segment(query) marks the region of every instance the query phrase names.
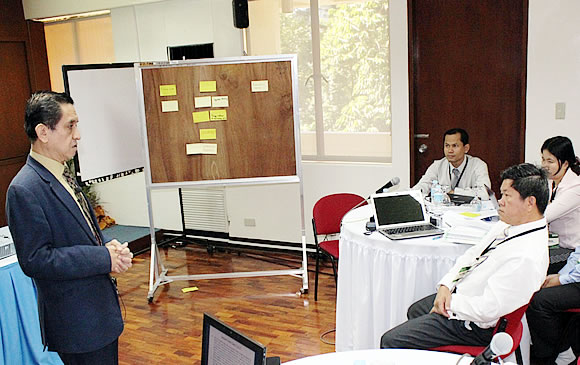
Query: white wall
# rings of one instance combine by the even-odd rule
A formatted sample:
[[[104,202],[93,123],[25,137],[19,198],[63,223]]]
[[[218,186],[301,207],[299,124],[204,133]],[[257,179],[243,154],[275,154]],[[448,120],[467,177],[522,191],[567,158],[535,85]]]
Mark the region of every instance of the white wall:
[[[544,139],[559,134],[570,136],[580,151],[580,102],[580,31],[576,25],[580,11],[580,0],[530,0],[529,6],[526,151],[526,161],[539,162],[539,148]],[[402,188],[409,186],[409,154],[406,1],[391,0],[390,10],[393,136],[393,164],[359,164],[303,162],[304,200],[308,241],[312,242],[310,223],[312,205],[323,195],[338,192],[354,192],[365,196],[394,176],[400,176]],[[276,186],[227,188],[227,210],[231,220],[231,235],[236,236],[299,242],[300,217],[298,213],[299,191],[296,186],[278,185]],[[143,173],[132,176],[100,184],[97,189],[100,193],[110,214],[122,224],[147,225]],[[241,45],[237,30],[231,31],[231,2],[227,0],[191,0],[190,6],[197,4],[208,14],[207,5],[211,1],[210,12],[202,28],[204,33],[212,33],[212,39],[233,52],[239,52]],[[134,5],[119,1],[126,8],[115,10],[113,17],[127,22],[121,26],[113,24],[116,47],[127,49],[126,55],[118,54],[119,58],[132,54],[145,54],[137,48],[150,47],[150,43],[135,31],[135,9],[156,4]],[[154,191],[155,222],[159,228],[181,229],[178,210],[177,195],[174,191]],[[76,12],[78,2],[85,4],[90,2],[23,0],[28,18]],[[555,120],[553,105],[557,102],[566,102],[566,120]],[[255,218],[257,227],[244,227],[243,218]],[[96,7],[111,3],[103,1],[90,1]],[[42,14],[34,11],[55,5]],[[133,42],[136,38],[142,39],[136,46]],[[130,60],[126,58],[117,61]]]
[[[314,203],[324,195],[340,192],[352,192],[367,196],[394,176],[399,176],[403,187],[409,187],[408,89],[407,80],[407,36],[406,5],[400,1],[393,1],[390,8],[391,24],[391,46],[393,142],[393,164],[379,164],[303,162],[303,180],[306,236],[308,242],[312,242],[311,214]],[[230,225],[230,236],[294,242],[301,242],[300,190],[298,183],[247,187],[226,187],[226,204]],[[136,225],[148,225],[144,178],[143,173],[99,184],[97,188],[108,212],[121,224]],[[130,53],[144,55],[143,48],[159,43],[157,39],[146,43],[147,38],[134,33],[135,21],[131,19],[134,14],[142,14],[144,11],[133,11],[134,8],[146,7],[153,10],[157,4],[117,9],[112,12],[117,57],[126,59]],[[181,230],[177,193],[173,190],[156,190],[152,192],[155,223],[156,227]],[[255,227],[244,227],[244,218],[253,218],[257,222]],[[141,49],[140,54],[133,43],[136,38]],[[214,27],[218,17],[214,16],[212,22],[206,21]],[[118,29],[115,24],[121,24]]]
[[[532,0],[529,4],[527,102],[526,112],[527,116],[525,160],[529,162],[540,163],[540,154],[539,150],[544,140],[552,136],[563,135],[571,139],[576,148],[575,152],[580,155],[580,30],[579,26],[580,12],[580,1],[574,0],[554,0],[550,1]],[[555,120],[555,102],[566,102],[566,116],[564,120]]]
[[[149,4],[145,4],[111,9],[111,13],[116,62],[151,61],[160,61],[167,60],[167,47],[184,45],[214,43],[214,57],[242,56],[243,47],[241,31],[233,26],[233,19],[231,1],[227,0],[171,0]]]

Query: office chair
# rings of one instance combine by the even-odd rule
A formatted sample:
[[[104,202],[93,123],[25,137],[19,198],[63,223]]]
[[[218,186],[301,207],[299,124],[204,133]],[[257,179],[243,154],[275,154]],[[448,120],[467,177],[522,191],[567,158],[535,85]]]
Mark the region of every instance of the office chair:
[[[516,360],[519,365],[523,365],[523,359],[519,345],[522,337],[523,327],[521,320],[529,305],[529,303],[500,318],[495,328],[494,333],[501,332],[505,332],[511,336],[513,340],[513,345],[512,350],[507,354],[500,357],[504,359],[510,355],[515,351]],[[449,352],[461,354],[468,354],[475,357],[485,349],[485,346],[447,345],[429,349],[433,351]]]
[[[313,207],[313,216],[312,220],[315,243],[316,243],[316,261],[315,284],[315,302],[317,298],[319,268],[319,262],[321,254],[327,256],[331,261],[336,285],[337,281],[337,261],[339,257],[339,243],[338,239],[330,240],[326,239],[328,235],[340,233],[341,220],[345,214],[358,204],[362,203],[365,199],[359,195],[348,193],[340,193],[325,196],[319,199]],[[318,235],[325,235],[324,240],[319,242]],[[367,203],[365,201],[361,206]]]

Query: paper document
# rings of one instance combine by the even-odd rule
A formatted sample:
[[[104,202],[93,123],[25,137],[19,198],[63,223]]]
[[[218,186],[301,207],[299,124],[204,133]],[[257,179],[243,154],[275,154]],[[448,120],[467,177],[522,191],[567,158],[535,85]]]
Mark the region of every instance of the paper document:
[[[225,108],[229,107],[229,100],[228,96],[213,96],[211,97],[212,101],[212,106],[215,108]]]
[[[186,147],[186,155],[201,154],[216,155],[217,153],[217,144],[213,143],[197,143],[193,144],[187,144]]]
[[[211,98],[210,96],[207,96],[203,97],[195,97],[194,100],[195,108],[207,108],[211,107]]]
[[[178,104],[178,100],[169,100],[167,101],[162,101],[162,112],[175,112],[179,110]]]

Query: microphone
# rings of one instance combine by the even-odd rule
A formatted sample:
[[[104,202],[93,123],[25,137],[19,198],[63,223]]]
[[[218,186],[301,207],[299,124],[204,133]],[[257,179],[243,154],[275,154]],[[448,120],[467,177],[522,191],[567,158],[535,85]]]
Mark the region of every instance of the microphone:
[[[513,345],[513,341],[512,337],[508,334],[504,332],[499,332],[494,335],[490,343],[471,363],[471,365],[485,365],[489,364],[492,360],[500,356],[508,354],[512,349]]]
[[[377,194],[384,192],[384,190],[386,190],[400,183],[400,181],[399,177],[395,177],[392,179],[383,186],[376,191]]]

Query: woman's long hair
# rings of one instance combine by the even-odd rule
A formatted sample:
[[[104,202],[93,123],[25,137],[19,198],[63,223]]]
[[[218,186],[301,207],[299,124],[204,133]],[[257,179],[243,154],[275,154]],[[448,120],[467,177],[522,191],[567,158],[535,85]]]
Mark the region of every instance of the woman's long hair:
[[[580,175],[580,160],[575,154],[571,140],[567,137],[561,136],[556,136],[545,140],[541,148],[541,152],[546,150],[556,157],[558,161],[559,168],[556,174],[560,171],[562,165],[566,160],[568,163],[570,168],[576,175]]]

